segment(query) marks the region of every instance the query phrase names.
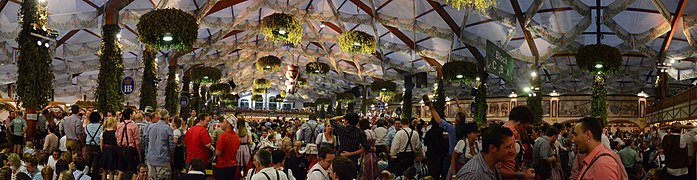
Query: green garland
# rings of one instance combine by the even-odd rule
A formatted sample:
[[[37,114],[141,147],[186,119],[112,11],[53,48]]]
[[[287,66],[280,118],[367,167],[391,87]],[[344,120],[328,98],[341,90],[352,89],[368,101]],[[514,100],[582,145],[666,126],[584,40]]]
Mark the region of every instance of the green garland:
[[[123,110],[124,95],[121,91],[121,84],[124,74],[124,69],[122,53],[122,47],[120,42],[116,37],[120,30],[119,24],[107,24],[102,27],[102,43],[98,55],[100,58],[100,67],[98,77],[98,85],[95,93],[97,104],[97,108],[100,112],[117,111]]]
[[[478,90],[475,96],[475,105],[474,120],[479,124],[486,124],[487,119],[486,118],[488,110],[488,106],[486,101],[487,93],[486,83],[480,83],[478,89]]]
[[[259,71],[270,71],[272,72],[279,71],[281,67],[282,60],[279,58],[275,56],[273,56],[269,55],[271,56],[266,56],[258,59],[256,63],[256,69]]]
[[[141,86],[140,91],[140,107],[143,108],[147,106],[157,107],[157,91],[156,84],[154,80],[157,78],[157,64],[155,61],[155,57],[157,53],[157,50],[149,48],[145,48],[143,52],[143,60],[144,66]]]
[[[209,93],[215,95],[228,94],[231,90],[231,88],[229,84],[225,83],[217,83],[219,84],[214,84],[209,87],[208,89]]]
[[[177,72],[179,67],[176,63],[168,67],[168,72],[166,84],[165,95],[165,109],[168,110],[169,114],[173,116],[179,114],[180,107],[179,94],[180,96],[179,82],[177,79]]]
[[[22,29],[16,39],[19,50],[19,55],[17,58],[17,94],[22,107],[29,109],[41,109],[49,103],[49,98],[52,96],[54,75],[51,67],[52,57],[49,48],[37,46],[37,41],[41,39],[30,34],[34,33],[46,36],[48,33],[44,29],[47,24],[47,9],[46,4],[39,4],[37,0],[23,0],[20,9],[20,24]]]
[[[608,124],[607,123],[607,103],[606,101],[607,91],[605,88],[605,78],[599,75],[596,75],[594,78],[593,84],[591,88],[591,117],[597,117],[601,119],[604,125]]]
[[[266,89],[253,89],[252,92],[252,94],[257,95],[265,94],[266,93]]]
[[[262,31],[265,37],[272,41],[277,42],[294,44],[298,44],[302,39],[303,32],[303,28],[301,22],[294,16],[289,14],[279,13],[275,13],[263,18],[261,23]]]
[[[387,96],[391,96],[395,94],[397,90],[397,86],[394,82],[377,79],[371,83],[371,90],[374,92],[378,92],[382,95]]]
[[[210,67],[200,66],[194,68],[191,73],[191,77],[195,84],[196,83],[210,83],[217,82],[222,76],[220,69],[214,67]]]
[[[450,3],[452,7],[457,8],[455,9],[459,10],[463,7],[473,7],[476,11],[484,13],[488,10],[494,7],[496,7],[498,1],[494,0],[445,0],[446,3]]]
[[[149,12],[141,16],[137,24],[138,36],[139,41],[151,48],[158,49],[165,49],[176,48],[182,51],[186,51],[190,50],[197,39],[199,26],[196,21],[193,15],[192,15],[179,9],[168,8],[170,9],[157,9]],[[167,35],[172,37],[172,41],[164,41],[163,37]]]
[[[268,80],[263,78],[259,78],[261,79],[255,79],[253,82],[254,88],[257,89],[266,89],[271,87],[271,81]]]
[[[543,116],[542,118],[543,113],[542,104],[542,96],[538,95],[534,96],[531,96],[527,97],[527,105],[531,110],[533,114],[533,119],[535,124],[538,124],[543,122]]]
[[[477,67],[474,63],[469,62],[465,61],[453,61],[443,64],[442,69],[443,79],[449,82],[454,83],[460,83],[469,84],[475,81],[477,72],[478,72]]]
[[[269,101],[274,102],[282,102],[286,99],[285,98],[278,96],[277,96],[273,98]]]
[[[258,94],[253,94],[255,95],[252,95],[250,99],[253,101],[263,101],[263,96]]]
[[[376,51],[376,38],[371,35],[361,31],[354,30],[342,33],[339,39],[339,44],[342,50],[349,53],[358,53],[371,54]]]
[[[305,78],[298,78],[296,84],[299,87],[303,87],[307,85],[308,83],[307,79]]]
[[[338,93],[340,94],[336,94],[336,100],[337,102],[350,103],[354,102],[355,98],[355,96],[351,93]]]
[[[311,62],[306,65],[306,70],[307,74],[317,74],[317,75],[329,73],[330,67],[328,64],[319,62]]]
[[[575,57],[578,68],[587,70],[593,74],[611,74],[619,70],[622,63],[622,55],[618,48],[602,44],[595,44],[593,45],[587,45],[580,48],[577,53]]]
[[[222,101],[226,103],[237,102],[238,100],[238,96],[233,94],[224,94],[220,95],[221,102]]]

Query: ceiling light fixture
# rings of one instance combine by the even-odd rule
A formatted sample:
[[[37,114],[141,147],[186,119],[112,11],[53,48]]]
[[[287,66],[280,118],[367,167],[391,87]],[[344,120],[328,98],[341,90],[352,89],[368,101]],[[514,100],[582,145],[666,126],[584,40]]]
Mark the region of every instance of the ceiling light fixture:
[[[327,26],[323,24],[323,23],[318,26],[322,28],[326,27]]]
[[[531,90],[531,88],[529,87],[525,87],[524,90],[524,92],[530,92]]]
[[[475,80],[477,81],[479,81],[482,80],[478,77],[477,76]]]
[[[603,65],[601,64],[596,64],[595,67],[596,68],[598,69],[603,68]]]
[[[388,90],[385,88],[380,89],[383,91],[384,91]]]
[[[517,93],[516,95],[515,91],[511,92],[511,93],[508,97],[512,98],[516,98],[517,97]]]
[[[534,77],[538,76],[537,75],[537,73],[533,71],[532,73],[531,71],[531,76]]]
[[[362,45],[358,42],[354,42],[353,45],[357,46],[361,46]]]
[[[170,33],[165,33],[165,34],[162,39],[164,41],[168,42],[173,40],[172,34]]]
[[[116,36],[117,39],[121,39],[121,37],[122,37],[120,33],[119,32]]]
[[[456,75],[456,78],[461,79],[465,76],[462,75]]]
[[[278,33],[283,35],[287,33],[285,30],[279,30]]]

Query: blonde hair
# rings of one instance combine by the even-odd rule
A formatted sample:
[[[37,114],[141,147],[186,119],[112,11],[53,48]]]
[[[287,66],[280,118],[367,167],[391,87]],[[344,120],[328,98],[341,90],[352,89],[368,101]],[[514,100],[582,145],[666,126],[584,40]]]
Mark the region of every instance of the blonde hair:
[[[112,128],[116,125],[116,121],[114,117],[111,117],[107,119],[104,124],[105,128]]]
[[[65,171],[60,172],[59,176],[59,180],[74,180],[75,178],[71,171],[67,170],[63,170]]]
[[[169,112],[165,109],[157,109],[155,112],[156,114],[160,116],[161,119],[165,119],[163,120],[169,119]]]
[[[142,113],[134,113],[133,115],[133,119],[136,120],[142,120],[143,118],[143,117]]]
[[[8,160],[8,161],[13,163],[13,165],[15,168],[19,168],[21,165],[21,159],[18,154],[14,153],[13,153],[9,155]]]

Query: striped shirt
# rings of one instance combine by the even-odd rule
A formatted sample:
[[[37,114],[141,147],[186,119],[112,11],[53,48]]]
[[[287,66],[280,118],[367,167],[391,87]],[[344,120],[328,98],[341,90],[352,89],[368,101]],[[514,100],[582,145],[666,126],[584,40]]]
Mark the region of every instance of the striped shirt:
[[[345,126],[339,123],[334,120],[329,121],[334,129],[334,134],[337,136],[339,144],[339,152],[343,151],[350,152],[357,151],[362,145],[364,149],[370,149],[370,145],[368,144],[366,135],[364,131],[360,129],[353,125]]]
[[[502,180],[498,167],[492,172],[492,171],[488,166],[483,158],[482,154],[478,154],[460,169],[456,175],[456,179],[461,180]]]

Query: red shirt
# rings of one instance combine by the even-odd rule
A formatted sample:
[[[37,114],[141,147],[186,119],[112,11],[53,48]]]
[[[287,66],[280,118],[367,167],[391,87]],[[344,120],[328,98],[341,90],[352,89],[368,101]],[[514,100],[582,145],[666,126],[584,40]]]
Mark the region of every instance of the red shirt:
[[[518,171],[517,167],[517,163],[514,158],[511,159],[505,162],[499,162],[498,164],[500,168],[500,172],[513,173]],[[512,123],[514,122],[512,121],[508,121],[502,126],[509,129],[513,132],[513,136],[512,137],[515,141],[519,140],[519,135],[517,131],[514,127]],[[516,156],[518,153],[518,151],[516,151]],[[512,148],[515,148],[515,144],[514,147]]]
[[[202,126],[197,125],[192,127],[186,132],[184,141],[186,148],[186,163],[188,163],[194,158],[198,158],[202,160],[206,164],[208,163],[209,153],[208,155],[209,148],[206,147],[206,145],[211,144],[212,140],[206,128]]]
[[[591,180],[596,179],[628,180],[628,176],[622,164],[618,155],[612,151],[606,148],[601,144],[599,144],[584,157],[582,162],[583,168],[580,170],[579,179],[583,176],[582,178]],[[589,167],[587,166],[597,157],[598,157],[595,163]],[[602,154],[608,154],[612,157],[602,156],[604,157],[599,157]],[[584,171],[588,171],[584,175],[583,175]]]
[[[235,132],[230,130],[220,135],[217,141],[216,146],[216,150],[222,152],[218,157],[218,161],[216,165],[219,168],[236,166],[237,162],[236,161],[236,157],[240,144],[239,138]]]

